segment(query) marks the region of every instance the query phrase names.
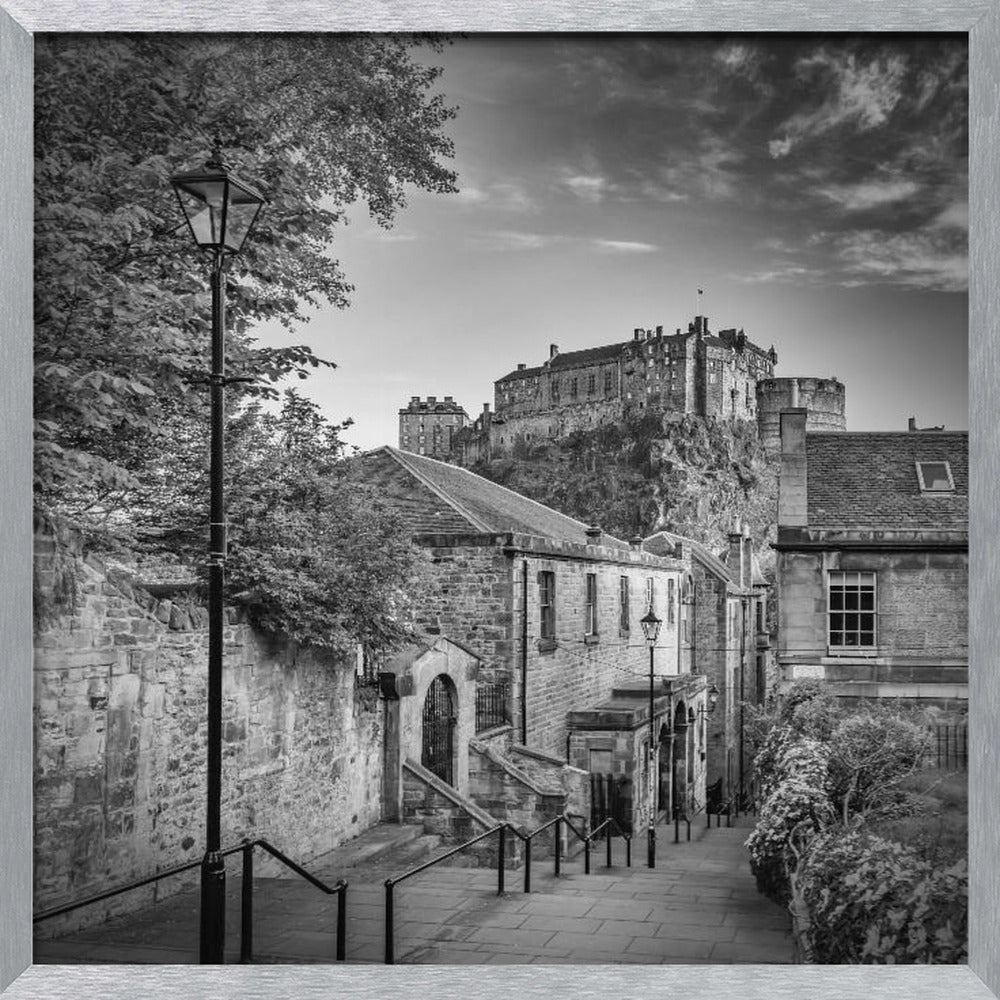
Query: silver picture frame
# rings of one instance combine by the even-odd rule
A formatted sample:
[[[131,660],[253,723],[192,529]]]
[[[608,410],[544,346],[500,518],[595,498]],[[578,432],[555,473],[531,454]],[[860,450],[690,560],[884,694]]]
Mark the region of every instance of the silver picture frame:
[[[374,998],[405,990],[432,997],[527,997],[668,996],[781,1000],[800,997],[926,1000],[1000,997],[1000,670],[1000,619],[993,603],[1000,594],[1000,528],[995,485],[1000,479],[1000,351],[1000,1],[991,0],[842,0],[837,4],[798,0],[626,0],[613,4],[558,0],[505,0],[499,3],[344,0],[333,5],[313,0],[219,0],[212,4],[175,0],[0,0],[0,191],[5,205],[0,235],[0,745],[0,990],[6,1000],[154,996],[160,998]],[[972,442],[970,636],[971,642],[970,961],[968,966],[903,967],[723,966],[611,966],[477,968],[348,966],[342,967],[32,966],[31,827],[32,719],[31,647],[32,121],[32,34],[49,31],[222,31],[446,30],[451,31],[803,31],[968,32],[970,47],[970,429]]]

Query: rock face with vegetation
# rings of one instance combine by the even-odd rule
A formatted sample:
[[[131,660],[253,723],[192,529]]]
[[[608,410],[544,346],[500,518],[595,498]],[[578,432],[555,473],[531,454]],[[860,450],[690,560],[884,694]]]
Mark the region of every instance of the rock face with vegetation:
[[[580,519],[596,524],[617,537],[645,536],[663,528],[703,542],[715,551],[723,547],[734,519],[746,523],[759,544],[773,537],[776,508],[777,468],[762,448],[754,422],[653,413],[586,431],[577,431],[560,440],[536,445],[521,441],[510,456],[475,464],[472,471]]]

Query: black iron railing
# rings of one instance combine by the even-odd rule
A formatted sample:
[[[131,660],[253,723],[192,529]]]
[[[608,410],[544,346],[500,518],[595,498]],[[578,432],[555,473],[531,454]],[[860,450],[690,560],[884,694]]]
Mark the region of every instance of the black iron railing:
[[[457,855],[468,848],[496,835],[498,839],[497,866],[497,895],[502,895],[506,890],[505,866],[509,833],[517,837],[524,845],[525,866],[523,880],[524,892],[529,893],[531,889],[532,857],[532,841],[554,826],[554,871],[557,876],[561,874],[563,825],[583,843],[585,875],[591,872],[591,843],[607,829],[607,866],[612,867],[612,836],[616,833],[626,839],[626,864],[631,868],[631,836],[623,830],[615,819],[610,818],[587,834],[585,817],[572,814],[560,814],[529,833],[523,833],[509,823],[502,823],[436,857],[397,876],[385,880],[384,964],[394,964],[395,956],[394,921],[395,887],[403,881],[423,872]],[[580,819],[584,821],[582,831],[571,820]]]
[[[346,902],[347,882],[341,879],[332,887],[319,880],[264,840],[244,841],[243,843],[220,852],[223,858],[242,852],[240,963],[250,963],[253,959],[253,850],[259,847],[301,877],[325,893],[337,895],[336,960],[345,960],[346,942]],[[203,862],[199,860],[165,869],[155,874],[77,901],[43,911],[33,916],[34,925],[91,905],[96,904],[176,875],[199,868]]]
[[[506,678],[491,684],[483,684],[476,687],[476,732],[479,733],[498,726],[507,724],[511,722],[509,703],[509,684]]]
[[[933,726],[933,756],[937,767],[947,770],[962,769],[968,769],[968,746],[967,723],[949,724],[940,723]]]

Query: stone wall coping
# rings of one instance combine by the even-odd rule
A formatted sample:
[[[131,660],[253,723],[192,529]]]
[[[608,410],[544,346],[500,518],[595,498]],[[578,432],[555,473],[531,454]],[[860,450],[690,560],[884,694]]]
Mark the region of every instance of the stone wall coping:
[[[416,778],[432,788],[465,812],[474,820],[489,829],[499,824],[498,820],[463,796],[454,788],[411,758],[404,758],[403,767],[412,773]]]
[[[520,744],[514,744],[511,748],[511,753],[531,758],[560,767],[562,770],[575,771],[583,774],[590,773],[582,769],[578,768],[568,763],[563,759],[552,754],[530,747]]]
[[[771,546],[778,551],[855,549],[876,550],[933,550],[968,551],[968,531],[938,529],[929,527],[889,528],[859,525],[842,528],[815,528],[779,525],[777,539]]]
[[[492,748],[476,740],[470,740],[469,745],[470,750],[488,759],[512,778],[536,794],[543,797],[563,796],[563,789],[544,788],[530,776]]]

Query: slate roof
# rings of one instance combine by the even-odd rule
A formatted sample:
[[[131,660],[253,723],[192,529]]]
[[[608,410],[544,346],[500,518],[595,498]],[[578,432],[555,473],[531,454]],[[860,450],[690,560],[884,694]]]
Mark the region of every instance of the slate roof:
[[[809,527],[830,529],[860,527],[888,529],[923,528],[946,530],[968,530],[968,432],[826,432],[806,434],[807,478],[807,520]],[[949,462],[955,493],[922,493],[916,471],[916,462]]]
[[[401,512],[410,530],[416,533],[476,533],[499,534],[514,532],[583,545],[596,543],[586,535],[586,524],[459,467],[387,446],[354,458],[366,479],[381,484],[386,499]],[[603,533],[596,544],[629,552],[628,543]]]
[[[556,354],[549,364],[550,369],[584,366],[603,362],[617,360],[629,342],[621,343]]]
[[[643,540],[643,550],[658,554],[665,554],[678,543],[688,548],[693,556],[697,557],[701,564],[717,577],[735,588],[736,584],[733,576],[723,560],[710,551],[704,544],[696,540],[665,530],[660,530]]]
[[[519,369],[511,372],[497,380],[498,383],[522,378],[541,375],[545,372],[545,368],[541,366]]]

